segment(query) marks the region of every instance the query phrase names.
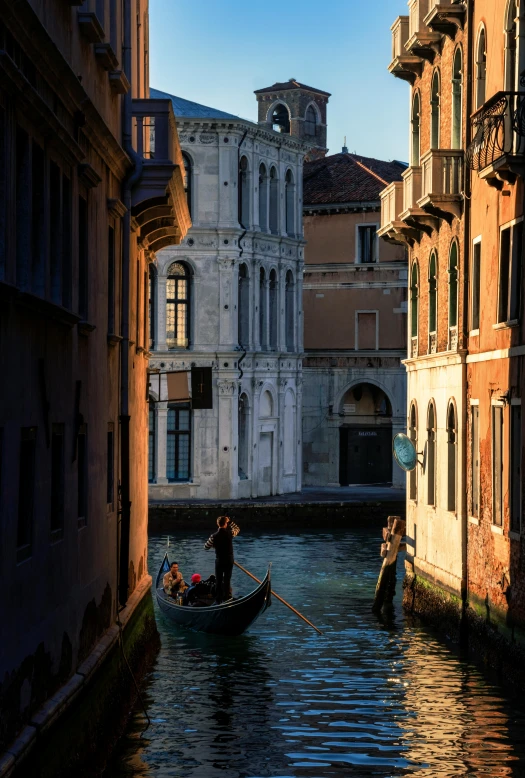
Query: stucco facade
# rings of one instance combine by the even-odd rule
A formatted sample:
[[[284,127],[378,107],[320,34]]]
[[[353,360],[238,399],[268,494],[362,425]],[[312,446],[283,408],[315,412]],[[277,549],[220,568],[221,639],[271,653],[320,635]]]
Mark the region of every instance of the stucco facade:
[[[396,486],[404,485],[404,475],[393,459],[391,449],[392,436],[405,429],[406,375],[401,361],[406,353],[407,271],[406,249],[401,245],[390,245],[377,239],[376,233],[380,225],[379,191],[387,180],[376,177],[387,175],[398,178],[405,166],[364,159],[345,153],[305,165],[304,226],[306,240],[303,297],[305,340],[303,411],[303,482],[308,486],[345,485],[352,483],[392,483]],[[338,199],[332,194],[329,183],[332,179],[338,181]]]
[[[154,338],[151,347],[151,414],[150,499],[205,498],[234,498],[295,492],[301,489],[302,323],[302,273],[304,258],[301,212],[303,157],[310,146],[298,139],[216,111],[207,117],[178,116],[180,137],[187,164],[187,186],[193,225],[182,245],[158,252],[152,282],[152,310]],[[168,402],[166,372],[188,369],[191,365],[212,368],[212,409],[189,409],[181,416],[182,405]],[[186,302],[170,303],[175,272],[185,273]],[[179,316],[179,337],[173,338],[171,316]],[[185,429],[173,428],[180,418]],[[214,112],[201,106],[194,110]]]
[[[17,766],[51,716],[38,708],[57,692],[61,703],[51,707],[55,719],[90,672],[77,670],[88,660],[91,668],[118,639],[118,610],[134,596],[132,611],[148,593],[150,583],[147,567],[147,332],[145,275],[156,242],[144,219],[151,197],[163,198],[172,223],[164,238],[176,241],[189,227],[173,111],[167,101],[149,101],[147,51],[148,2],[136,0],[130,4],[98,3],[87,7],[56,2],[1,2],[0,121],[0,362],[3,372],[0,407],[0,570],[2,639],[0,643],[0,753],[24,727],[23,736],[14,749]],[[154,115],[157,159],[149,155],[152,139],[136,129]],[[1,761],[3,770],[14,766],[14,755]],[[93,657],[93,649],[102,638],[106,645]]]

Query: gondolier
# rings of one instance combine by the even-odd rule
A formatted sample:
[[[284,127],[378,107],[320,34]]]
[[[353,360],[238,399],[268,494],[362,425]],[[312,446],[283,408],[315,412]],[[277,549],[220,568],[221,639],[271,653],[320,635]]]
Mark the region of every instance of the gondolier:
[[[240,531],[239,527],[227,516],[220,516],[217,520],[218,530],[210,536],[204,546],[205,550],[215,549],[216,558],[215,563],[216,584],[217,588],[216,595],[216,602],[220,603],[227,599],[231,598],[231,578],[234,561],[233,542],[233,537],[236,537]]]

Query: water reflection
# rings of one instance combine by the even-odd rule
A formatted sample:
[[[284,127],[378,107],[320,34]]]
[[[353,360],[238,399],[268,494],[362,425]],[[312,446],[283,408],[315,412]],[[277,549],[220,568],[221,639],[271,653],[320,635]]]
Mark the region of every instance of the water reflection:
[[[292,535],[242,535],[236,540],[238,561],[259,576],[273,559],[273,587],[326,633],[321,638],[276,601],[244,637],[231,640],[178,631],[159,614],[162,651],[147,684],[146,700],[153,723],[142,735],[143,717],[138,710],[106,774],[110,778],[129,776],[184,776],[190,778],[281,778],[428,776],[446,778],[465,776],[525,776],[525,713],[424,630],[405,623],[398,601],[391,615],[379,621],[370,611],[378,564],[378,530],[359,529],[352,532]],[[187,577],[197,570],[206,575],[213,561],[202,551],[202,536],[183,534],[177,539],[176,556]],[[166,537],[155,537],[150,543],[150,570],[157,570],[165,550]],[[237,570],[233,582],[237,593],[246,593],[254,585]]]

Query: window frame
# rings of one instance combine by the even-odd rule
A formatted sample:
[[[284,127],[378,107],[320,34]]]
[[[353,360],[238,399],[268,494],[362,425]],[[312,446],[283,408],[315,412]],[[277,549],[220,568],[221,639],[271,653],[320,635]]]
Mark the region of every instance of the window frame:
[[[495,400],[491,400],[491,447],[492,461],[491,465],[492,499],[492,526],[503,529],[504,513],[504,473],[505,467],[504,463],[505,449],[505,406],[503,401]],[[501,470],[499,480],[499,516],[496,510],[496,479],[496,445],[497,441],[496,432],[496,416],[500,416],[500,439]]]
[[[166,297],[165,301],[166,311],[166,345],[168,351],[185,350],[189,349],[191,344],[190,333],[191,309],[191,298],[192,278],[190,270],[187,264],[179,259],[169,265],[166,277]],[[185,345],[170,345],[170,341],[178,341],[176,336],[177,328],[178,310],[179,306],[185,306],[185,338],[180,340],[185,340]],[[174,326],[174,338],[168,338],[168,310],[170,305],[174,305],[174,312],[173,316]],[[184,278],[186,284],[186,293],[185,297],[178,297],[178,280]],[[184,276],[180,275],[170,275],[170,271],[174,265],[178,265],[184,269]],[[172,298],[168,296],[169,281],[175,280],[175,296]]]
[[[190,403],[168,403],[167,414],[166,445],[166,476],[169,483],[186,483],[191,482],[192,474],[192,436],[193,415]],[[174,456],[174,472],[180,471],[179,448],[179,440],[183,437],[188,437],[187,477],[182,478],[178,477],[171,478],[168,474],[169,461],[168,444],[171,435],[175,439]],[[178,413],[181,411],[188,411],[189,417],[188,429],[178,429]],[[175,430],[170,430],[169,416],[170,412],[175,412]]]
[[[471,268],[469,290],[470,294],[470,326],[469,335],[471,336],[479,334],[481,318],[481,291],[482,247],[482,234],[472,240],[472,253]],[[476,258],[478,254],[478,267],[475,266]],[[475,310],[475,303],[477,306]]]
[[[369,265],[379,264],[379,240],[377,235],[380,225],[375,222],[360,222],[355,225],[355,264],[370,266]],[[373,235],[373,259],[370,261],[361,261],[362,245],[361,230],[369,230]]]

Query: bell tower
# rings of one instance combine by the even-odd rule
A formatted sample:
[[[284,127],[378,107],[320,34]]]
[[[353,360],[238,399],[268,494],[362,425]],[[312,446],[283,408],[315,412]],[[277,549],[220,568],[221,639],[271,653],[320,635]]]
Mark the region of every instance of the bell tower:
[[[326,143],[327,126],[326,121],[327,104],[330,97],[330,93],[304,85],[294,79],[290,79],[286,82],[276,83],[270,87],[254,90],[258,103],[258,123],[270,129],[296,137],[312,145],[312,150],[307,154],[307,159],[317,159],[325,156],[327,152]]]

